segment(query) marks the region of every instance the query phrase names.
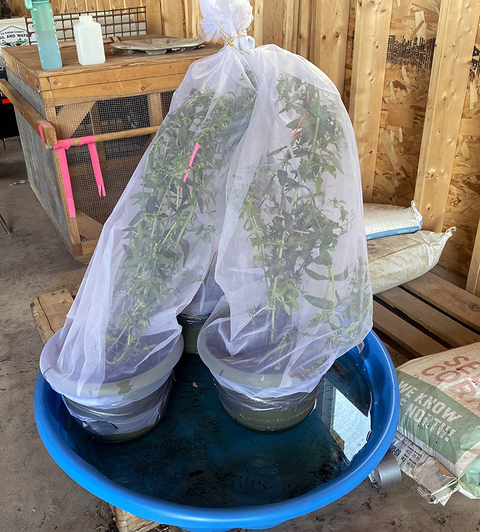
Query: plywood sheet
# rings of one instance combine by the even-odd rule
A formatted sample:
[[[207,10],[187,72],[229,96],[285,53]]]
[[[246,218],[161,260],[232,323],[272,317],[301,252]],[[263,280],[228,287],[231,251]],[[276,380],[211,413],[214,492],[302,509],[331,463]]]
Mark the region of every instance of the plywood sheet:
[[[439,1],[420,2],[413,0],[395,1],[390,26],[386,70],[382,104],[382,112],[373,195],[373,202],[408,206],[413,198],[424,122],[438,19]]]
[[[445,268],[459,275],[467,277],[480,216],[480,67],[479,63],[480,55],[480,26],[479,24],[472,59],[472,65],[464,105],[453,170],[445,215],[444,228],[456,225],[457,231],[447,244],[440,260],[440,264]]]

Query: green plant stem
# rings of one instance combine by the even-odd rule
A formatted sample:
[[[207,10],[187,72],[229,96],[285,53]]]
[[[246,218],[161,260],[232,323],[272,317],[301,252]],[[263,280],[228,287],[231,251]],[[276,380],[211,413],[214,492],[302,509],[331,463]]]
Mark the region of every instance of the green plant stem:
[[[332,266],[329,266],[329,274],[331,278],[332,286],[332,326],[334,325],[335,313],[335,281],[334,274]]]

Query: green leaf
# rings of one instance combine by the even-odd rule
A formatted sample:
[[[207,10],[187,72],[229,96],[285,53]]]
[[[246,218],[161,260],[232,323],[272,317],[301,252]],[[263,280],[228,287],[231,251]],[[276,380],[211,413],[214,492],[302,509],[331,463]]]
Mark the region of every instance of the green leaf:
[[[189,240],[183,239],[180,242],[180,246],[182,250],[184,256],[183,261],[183,266],[185,266],[189,253],[190,249],[190,245],[188,241]]]
[[[145,207],[146,212],[148,213],[152,213],[155,211],[155,207],[156,201],[155,197],[151,196],[147,201]]]
[[[131,219],[130,225],[131,227],[135,227],[136,223],[137,224],[141,217],[143,213],[142,210],[139,210],[138,212],[132,220]]]
[[[171,264],[171,260],[169,260],[166,256],[162,254],[158,254],[157,257],[157,261],[161,264],[169,265]]]
[[[311,304],[316,307],[325,310],[332,310],[334,307],[332,301],[324,298],[320,298],[315,296],[305,295],[304,294],[305,299]]]
[[[299,117],[295,119],[286,125],[287,128],[292,129],[296,129],[298,126],[300,122],[301,116],[299,116]]]
[[[348,278],[348,266],[342,273],[334,275],[334,280],[337,281],[342,281]]]
[[[287,177],[284,184],[289,186],[294,189],[298,188],[300,186],[298,182],[291,178]]]
[[[334,157],[332,160],[332,164],[339,170],[341,174],[344,174],[343,169],[339,161]]]
[[[280,148],[269,153],[269,156],[273,156],[281,152],[287,148],[287,146],[283,146],[285,147]]]
[[[332,262],[332,259],[327,249],[324,245],[320,247],[319,254],[314,260],[315,263],[319,265],[331,266]]]
[[[277,176],[280,183],[280,185],[284,186],[286,183],[287,178],[288,180],[288,174],[286,171],[282,170],[278,170],[277,172]]]
[[[329,279],[330,278],[324,275],[321,275],[307,268],[305,268],[305,272],[306,272],[308,276],[318,281],[328,281]]]

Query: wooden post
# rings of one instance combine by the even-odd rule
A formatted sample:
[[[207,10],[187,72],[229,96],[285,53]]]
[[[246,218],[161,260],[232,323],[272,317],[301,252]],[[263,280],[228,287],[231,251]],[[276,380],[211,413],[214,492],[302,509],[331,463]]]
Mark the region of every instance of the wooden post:
[[[297,40],[299,16],[299,0],[285,0],[283,18],[283,33],[284,39],[282,45],[283,48],[294,53],[297,53]]]
[[[263,37],[263,0],[255,0],[254,4],[253,13],[254,19],[253,23],[254,27],[254,32],[253,36],[255,40],[256,46],[260,46],[260,45],[264,44]]]
[[[147,34],[164,34],[162,15],[161,10],[161,5],[160,0],[145,0],[145,5],[147,9],[146,13],[147,17]]]
[[[343,89],[345,74],[345,62],[347,42],[347,36],[350,8],[349,0],[335,0],[327,2],[320,0],[314,0],[315,4],[315,17],[313,21],[312,41],[311,56],[310,60],[324,72],[333,82],[342,95]]]
[[[349,111],[355,131],[360,162],[364,202],[371,202],[373,190],[382,102],[389,31],[392,8],[392,0],[356,0],[356,23],[355,28],[351,94]]]
[[[277,1],[279,0],[262,0],[263,10],[262,23],[262,37],[263,39],[262,44],[275,44],[281,47],[284,47],[284,25],[283,21],[286,14],[284,13],[285,5],[285,0]]]
[[[423,132],[414,200],[423,216],[423,229],[438,231],[443,229],[444,218],[464,102],[480,10],[480,2],[476,0],[442,0],[440,10],[435,53],[434,54],[425,121]]]
[[[163,21],[163,28],[165,35],[182,38],[186,36],[185,19],[185,12],[183,0],[157,0],[160,2]]]
[[[297,53],[309,60],[311,59],[310,43],[313,26],[312,23],[312,5],[310,0],[300,0],[299,11],[299,20],[297,44]]]
[[[477,296],[480,296],[480,220],[479,223],[476,235],[473,251],[467,279],[466,288],[467,291]]]

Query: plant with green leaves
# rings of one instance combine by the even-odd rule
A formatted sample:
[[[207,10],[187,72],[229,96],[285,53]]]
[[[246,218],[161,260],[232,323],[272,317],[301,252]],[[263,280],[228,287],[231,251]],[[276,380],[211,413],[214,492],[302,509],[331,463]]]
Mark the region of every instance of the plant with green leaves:
[[[368,280],[367,266],[359,262],[354,271],[336,271],[334,255],[340,239],[348,230],[352,214],[346,211],[345,202],[327,194],[326,185],[343,173],[341,159],[346,144],[342,127],[317,87],[296,77],[283,75],[278,81],[277,88],[282,113],[291,118],[286,127],[292,131],[291,143],[269,153],[265,163],[257,169],[239,213],[255,252],[254,258],[262,268],[266,289],[266,298],[259,307],[252,309],[252,329],[264,328],[270,338],[264,337],[262,351],[268,345],[273,357],[282,358],[292,350],[301,336],[310,336],[310,331],[325,323],[333,333],[327,342],[348,345],[352,335],[368,314],[368,301],[359,292]],[[305,331],[297,331],[292,315],[300,310],[299,301],[305,300],[316,310]],[[323,293],[305,293],[305,278],[320,282],[315,285],[323,288]],[[350,287],[340,293],[337,289],[340,283]]]
[[[178,273],[193,282],[201,282],[209,265],[192,272],[187,266],[187,261],[192,252],[190,244],[194,239],[209,242],[218,229],[213,223],[216,215],[216,201],[219,190],[217,177],[227,169],[231,156],[249,124],[255,97],[251,81],[246,78],[240,81],[236,91],[218,97],[207,84],[193,91],[188,99],[165,119],[157,138],[151,146],[146,163],[141,190],[132,197],[138,205],[138,212],[125,230],[124,256],[116,276],[113,309],[106,335],[106,362],[110,365],[117,365],[127,359],[133,365],[157,345],[158,339],[145,334],[150,325],[150,321],[170,296],[176,296],[171,282],[174,275]]]

